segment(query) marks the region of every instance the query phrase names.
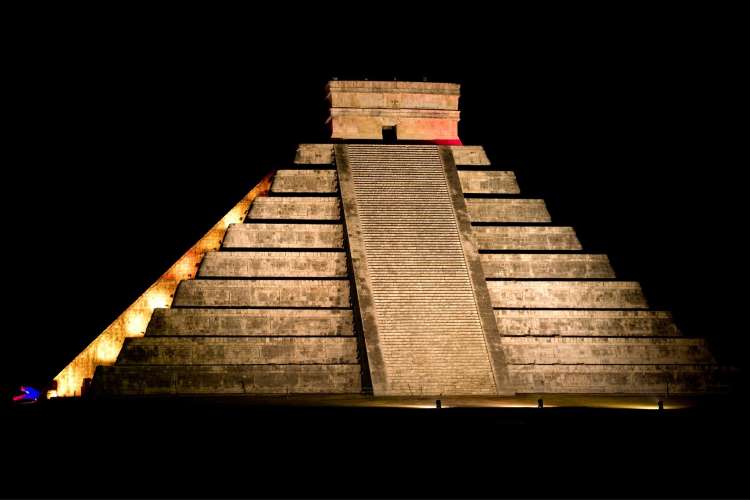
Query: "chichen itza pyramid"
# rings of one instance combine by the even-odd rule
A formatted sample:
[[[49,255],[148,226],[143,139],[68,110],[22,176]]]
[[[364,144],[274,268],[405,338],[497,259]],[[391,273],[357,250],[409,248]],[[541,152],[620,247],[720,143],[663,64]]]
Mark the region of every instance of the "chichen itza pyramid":
[[[524,199],[513,172],[494,168],[481,146],[463,146],[458,136],[459,84],[425,82],[329,81],[331,143],[299,145],[293,166],[272,172],[56,378],[55,396],[75,396],[84,392],[100,396],[193,395],[212,394],[397,397],[453,397],[496,398],[523,394],[644,395],[667,396],[721,393],[727,389],[726,368],[719,366],[701,338],[684,338],[668,312],[651,310],[637,282],[619,281],[606,255],[585,253],[572,227],[556,226],[542,199]]]

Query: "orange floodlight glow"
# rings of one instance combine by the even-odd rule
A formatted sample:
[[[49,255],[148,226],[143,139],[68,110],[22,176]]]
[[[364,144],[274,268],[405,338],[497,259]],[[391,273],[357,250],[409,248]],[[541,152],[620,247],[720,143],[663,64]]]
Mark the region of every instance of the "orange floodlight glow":
[[[93,377],[97,365],[113,365],[121,349],[125,338],[143,336],[154,309],[170,307],[179,281],[193,277],[198,265],[207,251],[219,248],[229,224],[243,222],[254,198],[268,194],[273,174],[273,170],[258,184],[153,284],[122,313],[54,378],[57,384],[57,389],[48,391],[48,397],[68,397],[80,395],[84,379]]]

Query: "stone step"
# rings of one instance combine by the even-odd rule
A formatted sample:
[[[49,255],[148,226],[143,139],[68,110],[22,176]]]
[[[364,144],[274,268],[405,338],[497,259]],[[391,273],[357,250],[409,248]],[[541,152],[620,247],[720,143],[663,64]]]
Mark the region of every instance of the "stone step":
[[[332,169],[313,169],[309,170],[279,170],[275,173],[271,189],[272,193],[334,193],[338,191],[338,187],[336,171]]]
[[[637,282],[532,281],[488,281],[487,285],[493,306],[497,308],[525,308],[530,309],[541,308],[618,309],[641,308],[648,308],[640,286]]]
[[[721,368],[711,365],[521,365],[511,365],[507,365],[509,381],[518,393],[532,393],[623,394],[651,394],[666,395],[715,393],[724,392],[729,389],[729,374]]]
[[[560,310],[519,310],[498,309],[494,311],[500,335],[577,336],[605,336],[609,337],[628,336],[654,336],[667,337],[680,335],[670,313],[661,311],[582,311]]]
[[[487,278],[614,278],[615,274],[606,255],[596,254],[481,254],[480,258],[486,279]]]
[[[458,171],[458,174],[462,190],[464,194],[518,194],[520,190],[517,183],[515,175],[512,171]]]
[[[312,164],[316,165],[333,164],[334,162],[333,144],[300,144],[297,149],[294,164]]]
[[[350,297],[349,282],[345,280],[249,280],[186,280],[179,283],[173,302],[173,307],[299,307],[305,308],[316,307],[350,307]]]
[[[248,215],[249,219],[282,219],[295,220],[339,220],[340,216],[339,201],[338,197],[305,197],[283,196],[268,196],[255,198]]]
[[[223,249],[288,248],[305,248],[316,249],[320,248],[343,249],[343,224],[317,224],[251,223],[249,224],[233,224],[229,226],[222,245]]]
[[[538,227],[532,226],[473,226],[472,231],[480,250],[496,250],[503,251],[507,250],[530,251],[534,250],[553,251],[569,250],[574,251],[583,249],[572,227],[542,226]]]
[[[357,363],[357,345],[355,337],[233,337],[146,337],[126,339],[115,364],[205,365],[228,364],[232,365],[249,364],[340,364]]]
[[[276,277],[280,278],[289,277],[323,278],[328,277],[347,277],[347,263],[346,254],[342,252],[222,252],[211,251],[206,254],[201,264],[198,274],[198,278]]]
[[[464,165],[468,166],[483,165],[483,166],[490,165],[490,162],[482,146],[448,146],[452,153],[455,165],[460,166]]]
[[[482,222],[495,223],[549,223],[551,219],[545,205],[544,200],[538,199],[470,199],[465,199],[469,215],[472,223]]]
[[[614,338],[568,337],[503,337],[501,341],[507,364],[592,364],[596,365],[609,364],[711,364],[715,362],[702,339],[684,338]]]
[[[176,366],[119,365],[97,367],[90,393],[112,396],[173,394],[177,395],[222,394],[357,394],[361,392],[361,367],[356,364],[335,365],[270,365]]]
[[[146,337],[175,335],[184,336],[194,335],[199,336],[314,336],[353,336],[353,315],[351,310],[280,309],[173,309],[159,308],[154,310],[146,331]]]

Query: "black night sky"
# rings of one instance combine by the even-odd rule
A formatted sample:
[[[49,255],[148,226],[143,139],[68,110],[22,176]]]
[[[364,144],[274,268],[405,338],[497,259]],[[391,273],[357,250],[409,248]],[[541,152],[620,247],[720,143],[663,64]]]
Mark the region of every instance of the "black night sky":
[[[573,225],[586,251],[607,253],[619,278],[640,281],[651,307],[673,311],[678,327],[687,335],[705,337],[721,363],[746,367],[747,330],[741,323],[746,295],[741,288],[746,257],[742,170],[746,168],[746,129],[739,99],[747,90],[737,32],[696,15],[689,21],[670,15],[636,17],[619,25],[612,22],[567,24],[533,18],[521,27],[508,17],[497,17],[455,33],[449,15],[439,30],[419,32],[413,40],[370,32],[338,31],[333,20],[292,38],[295,27],[262,36],[255,31],[265,21],[255,17],[247,27],[173,23],[115,26],[105,23],[26,32],[14,39],[5,71],[4,266],[5,324],[0,366],[3,398],[22,383],[43,386],[270,170],[291,164],[297,143],[327,141],[324,85],[329,78],[444,81],[462,84],[460,135],[465,145],[483,145],[494,165],[516,171],[523,195],[545,199],[555,225]]]

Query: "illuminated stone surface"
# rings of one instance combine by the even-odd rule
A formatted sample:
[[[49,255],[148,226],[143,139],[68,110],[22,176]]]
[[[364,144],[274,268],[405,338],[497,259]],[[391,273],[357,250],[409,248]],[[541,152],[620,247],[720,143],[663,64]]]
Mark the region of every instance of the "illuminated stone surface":
[[[517,393],[527,393],[542,394],[548,393],[619,394],[649,394],[664,395],[687,394],[701,394],[727,391],[726,372],[715,365],[685,365],[681,364],[649,365],[569,365],[565,364],[549,365],[523,364],[525,365],[509,365],[508,370],[511,383],[516,389]]]
[[[606,255],[585,253],[572,227],[553,226],[543,199],[522,199],[514,173],[491,166],[482,146],[462,146],[457,136],[459,85],[418,82],[333,82],[328,84],[332,137],[346,143],[298,145],[293,168],[281,169],[248,196],[56,378],[61,395],[79,394],[82,380],[98,368],[90,391],[99,395],[194,394],[374,395],[373,404],[396,397],[470,397],[495,403],[499,395],[577,395],[587,405],[591,395],[692,395],[727,391],[731,371],[718,365],[702,339],[683,337],[668,312],[650,310],[638,282],[619,281]],[[414,140],[423,144],[349,144],[383,137],[383,127],[394,127],[398,140]]]
[[[294,162],[296,164],[323,165],[328,164],[332,165],[334,163],[333,150],[333,144],[300,144],[297,150]]]
[[[429,82],[421,83],[397,81],[330,81],[328,85],[329,97],[331,108],[378,109],[402,109],[415,110],[419,109],[432,110],[458,110],[459,84]]]
[[[447,83],[422,83],[387,81],[330,81],[327,88],[331,105],[329,121],[333,139],[382,139],[383,127],[396,127],[398,140],[458,140],[457,126],[459,118],[458,103],[460,85]]]
[[[486,166],[491,164],[484,150],[481,146],[455,146],[448,146],[451,151],[454,161],[457,166]]]
[[[257,223],[253,224],[234,224],[229,227],[222,248],[231,249],[273,249],[278,248],[343,249],[343,226],[339,224],[266,224]]]
[[[360,367],[352,364],[336,365],[283,365],[174,365],[170,366],[150,365],[127,365],[103,366],[98,368],[92,392],[99,395],[142,395],[247,394],[345,394],[358,393],[362,390]]]
[[[604,338],[538,337],[507,337],[502,340],[508,364],[567,364],[574,365],[579,364],[594,365],[611,364],[615,365],[630,364],[642,365],[679,364],[711,364],[715,361],[706,348],[703,339],[671,338]]]
[[[487,284],[493,306],[497,308],[554,308],[619,309],[642,308],[648,307],[639,284],[635,282],[601,282],[579,281],[489,281]]]
[[[606,255],[576,254],[483,254],[481,257],[482,267],[487,278],[614,278],[615,276]]]
[[[282,276],[314,278],[329,277],[347,277],[346,253],[341,252],[209,252],[205,256],[198,272],[197,278],[272,277]]]
[[[174,308],[170,309],[155,309],[145,336],[168,336],[172,335],[185,336],[244,336],[350,336],[354,335],[352,310],[300,309],[229,309],[195,308],[185,309]]]
[[[175,294],[172,307],[350,307],[349,282],[342,280],[302,280],[264,279],[260,280],[248,279],[213,279],[209,280],[188,280],[181,282]]]
[[[508,223],[550,223],[550,216],[545,205],[544,200],[534,199],[466,199],[466,205],[468,209],[471,222]]]
[[[310,193],[333,193],[337,192],[337,179],[335,170],[278,170],[275,175],[271,189],[272,193],[293,193],[297,192]]]
[[[670,313],[662,311],[614,311],[590,310],[582,311],[560,310],[530,310],[496,309],[495,313],[498,329],[501,335],[563,336],[575,336],[579,337],[594,336],[620,337],[637,336],[653,337],[668,336],[679,336],[680,334],[673,321]]]
[[[336,220],[340,219],[339,200],[333,197],[285,197],[277,196],[260,198],[253,203],[248,216],[249,219],[287,219],[310,220]]]
[[[352,337],[335,337],[331,336],[323,338],[297,337],[170,337],[127,339],[116,364],[202,365],[209,364],[231,365],[254,364],[357,364],[356,338]]]
[[[543,250],[549,251],[572,250],[581,250],[582,248],[573,229],[569,227],[541,226],[474,226],[473,233],[478,245],[481,250],[513,250],[520,251]]]
[[[516,194],[520,192],[515,176],[514,172],[498,171],[459,171],[458,173],[463,193],[468,194]]]

